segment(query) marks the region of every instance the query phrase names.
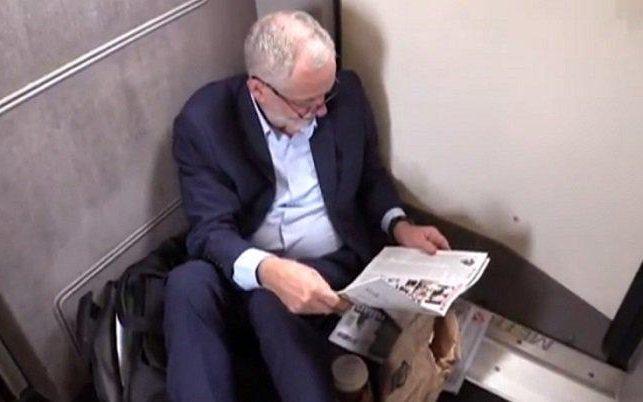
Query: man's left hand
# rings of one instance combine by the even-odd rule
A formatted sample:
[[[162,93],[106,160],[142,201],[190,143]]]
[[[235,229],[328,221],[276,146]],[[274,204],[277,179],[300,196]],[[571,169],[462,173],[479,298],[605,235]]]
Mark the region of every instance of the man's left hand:
[[[420,226],[412,224],[406,221],[400,221],[393,227],[393,235],[396,241],[402,246],[420,249],[432,255],[435,254],[438,249],[445,250],[450,250],[449,244],[446,238],[440,233],[438,229],[433,226]]]

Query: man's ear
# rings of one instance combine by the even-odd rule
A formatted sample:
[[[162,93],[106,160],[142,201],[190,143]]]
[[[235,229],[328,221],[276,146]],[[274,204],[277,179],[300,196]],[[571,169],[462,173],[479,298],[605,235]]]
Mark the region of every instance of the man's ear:
[[[254,78],[250,77],[247,80],[247,86],[251,94],[257,101],[262,102],[264,101],[265,91],[264,87],[260,81]]]

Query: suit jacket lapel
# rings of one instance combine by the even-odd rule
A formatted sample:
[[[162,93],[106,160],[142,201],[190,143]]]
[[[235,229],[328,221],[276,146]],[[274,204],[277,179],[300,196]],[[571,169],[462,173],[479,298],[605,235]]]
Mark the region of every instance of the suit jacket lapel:
[[[261,171],[271,182],[275,183],[274,170],[273,165],[267,142],[260,123],[255,111],[250,94],[245,84],[241,87],[238,99],[238,113],[246,138],[246,143],[247,147],[250,151],[251,158],[256,164]]]
[[[311,150],[322,194],[326,205],[328,209],[333,205],[336,190],[338,173],[336,156],[335,129],[334,120],[329,116],[317,120],[318,125],[314,134],[310,140]]]

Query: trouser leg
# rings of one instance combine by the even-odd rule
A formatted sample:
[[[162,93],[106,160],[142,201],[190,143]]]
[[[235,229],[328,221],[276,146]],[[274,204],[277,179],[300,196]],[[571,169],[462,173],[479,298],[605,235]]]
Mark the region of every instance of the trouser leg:
[[[248,317],[259,341],[261,353],[268,367],[274,384],[283,402],[330,402],[334,400],[334,394],[330,370],[333,348],[327,338],[333,323],[337,322],[338,316],[302,316],[291,313],[273,293],[259,288],[246,294]],[[336,289],[346,286],[358,272],[360,268],[347,267],[347,264],[360,264],[351,254],[335,254],[316,259],[300,261],[314,268]]]
[[[191,402],[196,401],[219,401],[226,402],[234,400],[234,380],[231,354],[226,327],[229,323],[233,298],[232,292],[227,288],[213,266],[205,261],[195,260],[174,269],[170,273],[166,289],[164,328],[168,355],[167,378],[167,389],[171,400]]]
[[[329,371],[330,364],[326,348],[327,341],[304,317],[290,313],[280,300],[272,292],[262,289],[252,291],[248,295],[248,313],[250,322],[258,338],[262,356],[266,363],[274,384],[283,402],[296,402],[300,401],[315,402],[332,402],[332,384]]]

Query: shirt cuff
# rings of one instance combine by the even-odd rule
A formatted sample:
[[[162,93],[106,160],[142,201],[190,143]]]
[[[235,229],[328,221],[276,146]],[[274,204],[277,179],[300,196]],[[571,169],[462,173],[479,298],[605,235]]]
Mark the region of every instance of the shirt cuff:
[[[274,255],[256,248],[249,248],[239,255],[233,264],[233,281],[244,290],[251,290],[261,287],[257,280],[256,272],[261,262],[266,258]]]
[[[404,217],[407,215],[401,207],[395,207],[388,210],[383,217],[381,223],[381,230],[388,234],[389,227],[391,222],[394,218],[400,217]]]

